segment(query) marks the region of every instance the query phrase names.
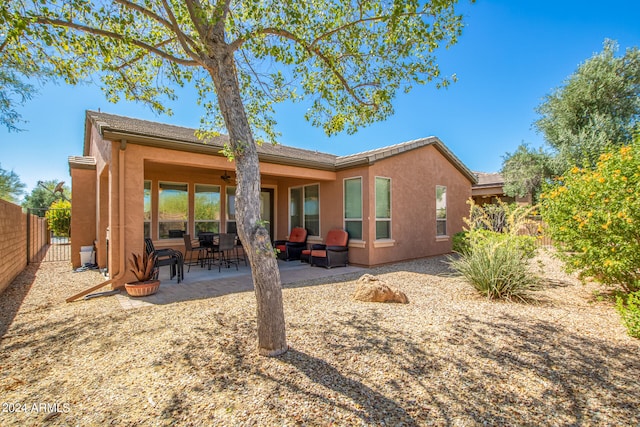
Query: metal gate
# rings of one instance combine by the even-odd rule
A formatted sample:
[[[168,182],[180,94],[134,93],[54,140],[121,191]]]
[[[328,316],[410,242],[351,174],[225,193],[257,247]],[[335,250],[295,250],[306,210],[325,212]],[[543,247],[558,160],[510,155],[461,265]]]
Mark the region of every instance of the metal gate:
[[[70,236],[71,214],[71,209],[30,208],[27,212],[27,258],[29,263],[33,263],[57,261],[71,261],[71,240]]]

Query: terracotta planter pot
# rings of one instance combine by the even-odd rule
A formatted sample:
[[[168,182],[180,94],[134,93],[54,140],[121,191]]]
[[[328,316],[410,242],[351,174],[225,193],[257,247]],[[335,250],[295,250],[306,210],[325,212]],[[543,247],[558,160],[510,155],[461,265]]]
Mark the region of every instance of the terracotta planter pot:
[[[156,293],[160,285],[160,280],[148,280],[150,281],[138,282],[126,283],[125,288],[128,295],[135,297],[140,297],[152,295]]]

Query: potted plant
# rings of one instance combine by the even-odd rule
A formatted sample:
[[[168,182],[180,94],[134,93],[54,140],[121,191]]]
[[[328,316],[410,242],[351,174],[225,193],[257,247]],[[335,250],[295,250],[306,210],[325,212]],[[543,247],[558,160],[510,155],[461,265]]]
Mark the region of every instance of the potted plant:
[[[156,259],[155,255],[148,256],[147,254],[141,255],[134,252],[129,260],[130,271],[136,276],[137,280],[136,282],[128,283],[125,284],[125,290],[130,296],[139,297],[152,295],[156,293],[160,285],[160,280],[157,279],[157,274]]]

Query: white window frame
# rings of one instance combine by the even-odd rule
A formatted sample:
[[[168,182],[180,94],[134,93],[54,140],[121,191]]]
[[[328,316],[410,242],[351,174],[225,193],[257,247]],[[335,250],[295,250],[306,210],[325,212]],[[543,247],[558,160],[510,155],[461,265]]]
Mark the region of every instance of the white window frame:
[[[151,238],[153,222],[152,220],[153,214],[153,184],[152,180],[144,180],[143,195],[143,217],[148,211],[149,217],[148,219],[144,218],[143,221],[143,234],[147,228],[147,223],[148,225],[149,234],[144,236],[146,238]],[[144,187],[146,187],[147,183],[149,184],[149,210],[147,211],[144,207],[144,200],[145,196],[144,192],[148,189]]]
[[[347,222],[360,222],[361,228],[361,237],[356,237],[349,235],[350,239],[359,240],[363,240],[364,236],[364,223],[363,219],[364,203],[363,201],[364,195],[363,183],[364,181],[362,176],[355,176],[353,177],[343,178],[343,221],[344,229],[348,230],[347,226]],[[346,186],[347,181],[352,181],[355,180],[359,180],[360,184],[360,218],[346,218],[346,198],[347,197]]]
[[[374,176],[374,190],[375,228],[375,240],[390,240],[393,238],[392,231],[392,180],[390,177],[378,176]],[[388,198],[389,204],[388,208],[389,210],[389,217],[378,217],[377,206],[377,193],[378,195],[377,184],[379,179],[382,180],[387,180],[389,184],[389,194]],[[378,237],[378,231],[377,226],[378,222],[388,222],[389,235],[386,237]]]
[[[170,239],[170,237],[161,237],[160,232],[160,227],[161,223],[175,222],[176,223],[181,222],[185,222],[184,232],[186,233],[188,229],[189,217],[189,212],[190,208],[189,203],[189,195],[190,187],[188,182],[187,182],[158,181],[158,205],[157,207],[158,215],[157,233],[158,239]],[[186,193],[187,195],[187,204],[186,219],[183,221],[171,221],[161,220],[160,215],[160,207],[161,201],[160,197],[161,189],[162,184],[175,185],[185,185],[187,189]]]
[[[221,208],[222,194],[222,187],[217,184],[213,184],[195,183],[193,190],[194,194],[193,201],[194,205],[193,214],[193,236],[196,236],[198,232],[197,229],[197,225],[201,223],[212,223],[218,225],[218,233],[220,230],[220,218],[216,219],[206,220],[199,220],[196,218],[197,200],[196,195],[197,197],[198,191],[197,193],[198,186],[211,187],[215,187],[218,191],[220,208]],[[219,216],[221,216],[221,212],[219,212]]]
[[[309,236],[321,236],[322,231],[320,221],[320,202],[321,198],[320,189],[320,183],[313,183],[299,186],[289,187],[288,196],[288,219],[289,233],[293,227],[291,219],[291,201],[292,203],[291,191],[295,189],[302,189],[302,214],[301,219],[303,228],[307,229],[305,204],[306,192],[307,187],[317,186],[318,190],[318,234],[309,234]]]
[[[448,236],[447,211],[447,186],[441,185],[436,185],[435,194],[435,205],[436,227],[436,237],[440,238]],[[444,188],[444,205],[445,214],[444,218],[438,218],[438,188]],[[438,224],[440,223],[444,223],[444,234],[440,234]]]
[[[230,233],[230,229],[229,224],[234,223],[237,232],[237,221],[235,218],[235,210],[236,196],[235,191],[236,193],[237,186],[228,185],[224,187],[225,207],[224,211],[225,225],[225,233]],[[229,219],[229,205],[230,207],[228,190],[232,188],[233,189],[234,207],[234,220]]]

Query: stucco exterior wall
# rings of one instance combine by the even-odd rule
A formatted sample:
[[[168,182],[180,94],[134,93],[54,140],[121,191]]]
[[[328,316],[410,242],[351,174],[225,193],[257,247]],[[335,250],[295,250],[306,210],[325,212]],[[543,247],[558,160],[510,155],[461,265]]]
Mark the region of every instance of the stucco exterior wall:
[[[72,190],[72,197],[71,216],[74,220],[71,223],[71,261],[74,268],[81,266],[80,251],[82,246],[93,246],[96,239],[96,228],[97,224],[96,215],[96,171],[92,169],[83,169],[71,168],[71,175],[73,183]]]
[[[451,239],[454,234],[462,230],[464,224],[463,218],[468,215],[469,208],[467,201],[471,196],[471,182],[458,170],[433,146],[428,146],[385,159],[371,166],[371,178],[368,183],[368,193],[372,195],[369,205],[369,241],[368,250],[370,263],[374,265],[447,253],[451,251]],[[375,241],[375,176],[391,178],[391,241]],[[447,237],[436,236],[436,185],[446,186],[447,214]]]
[[[0,199],[0,294],[4,291],[15,278],[27,265],[27,215],[23,213],[21,207],[7,201]]]
[[[289,233],[289,189],[294,187],[318,183],[320,194],[320,236],[310,236],[309,244],[322,241],[330,229],[344,227],[344,179],[361,177],[363,186],[363,239],[351,239],[349,258],[351,264],[374,265],[451,252],[451,236],[463,227],[463,218],[468,212],[467,200],[471,195],[471,181],[432,145],[425,146],[378,160],[374,163],[335,172],[261,162],[262,186],[274,191],[273,239],[285,239]],[[189,190],[188,233],[194,235],[194,184],[220,185],[220,231],[225,232],[226,186],[235,186],[235,164],[218,154],[175,150],[127,141],[105,140],[92,128],[89,150],[84,154],[96,157],[96,167],[91,178],[83,172],[74,172],[74,206],[73,221],[84,215],[88,217],[84,223],[74,224],[73,236],[79,235],[78,248],[73,250],[74,264],[81,245],[87,245],[97,240],[99,266],[108,265],[110,274],[117,284],[132,278],[127,271],[126,263],[131,253],[144,251],[144,180],[151,181],[152,189],[151,209],[152,217],[151,236],[157,246],[184,250],[182,239],[158,239],[158,182],[187,183]],[[391,178],[392,192],[391,240],[375,241],[375,176]],[[435,201],[436,185],[447,186],[447,236],[436,236]],[[91,195],[77,206],[84,214],[76,213],[76,193]],[[219,176],[225,172],[232,177],[230,183],[224,182]],[[106,248],[107,234],[109,238],[108,256]]]

